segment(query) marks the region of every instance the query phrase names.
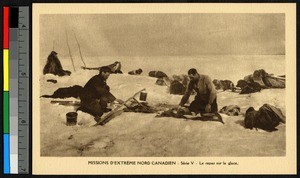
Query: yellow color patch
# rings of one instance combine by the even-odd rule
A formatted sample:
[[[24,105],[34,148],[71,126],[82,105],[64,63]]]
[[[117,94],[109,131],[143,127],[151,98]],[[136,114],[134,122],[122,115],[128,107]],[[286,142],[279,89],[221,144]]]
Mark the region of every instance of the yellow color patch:
[[[4,91],[9,91],[9,51],[8,49],[4,49],[3,52],[3,74],[4,72],[3,78],[4,76],[3,81],[3,85],[4,85],[3,87]]]

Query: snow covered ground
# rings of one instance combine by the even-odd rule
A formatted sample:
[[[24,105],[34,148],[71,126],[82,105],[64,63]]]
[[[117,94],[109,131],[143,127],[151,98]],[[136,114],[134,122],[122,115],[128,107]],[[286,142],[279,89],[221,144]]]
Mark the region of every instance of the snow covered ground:
[[[138,156],[149,157],[174,156],[178,157],[185,156],[282,156],[286,155],[286,125],[280,124],[275,132],[268,132],[261,130],[254,130],[245,129],[243,125],[244,115],[247,108],[251,106],[257,109],[266,103],[273,105],[281,109],[285,115],[285,89],[267,89],[257,93],[242,95],[227,91],[218,93],[218,105],[220,110],[223,106],[232,105],[238,105],[241,109],[242,115],[236,116],[227,116],[222,114],[225,125],[219,122],[207,121],[197,121],[173,118],[169,117],[155,117],[157,114],[150,114],[125,112],[113,119],[104,126],[91,127],[95,122],[91,115],[78,111],[78,122],[76,126],[66,126],[66,113],[77,110],[75,106],[66,106],[50,103],[51,98],[40,98],[40,136],[41,156],[74,156],[123,157],[127,156],[132,157]],[[162,104],[171,105],[178,105],[182,96],[168,94],[168,90],[166,86],[161,86],[155,85],[156,79],[145,75],[139,76],[133,76],[126,74],[112,74],[107,81],[111,91],[116,97],[125,100],[141,89],[145,88],[148,94],[147,100],[150,105]],[[48,94],[52,94],[58,87],[66,87],[74,85],[79,85],[83,86],[90,78],[98,73],[98,71],[80,70],[71,74],[73,75],[66,77],[61,77],[50,75],[40,75],[40,81],[41,95]],[[45,81],[48,79],[55,79],[59,82],[55,84]],[[65,99],[66,100],[78,100],[73,98]],[[189,100],[192,101],[192,95]]]

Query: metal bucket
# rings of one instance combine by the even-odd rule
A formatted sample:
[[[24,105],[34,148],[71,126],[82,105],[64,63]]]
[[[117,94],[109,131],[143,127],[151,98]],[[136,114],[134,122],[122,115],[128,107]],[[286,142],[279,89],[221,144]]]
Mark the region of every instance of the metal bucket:
[[[77,118],[78,114],[75,112],[70,112],[66,114],[66,125],[68,126],[72,126],[77,124]]]
[[[140,100],[142,101],[146,101],[147,97],[147,92],[143,91],[140,93]]]

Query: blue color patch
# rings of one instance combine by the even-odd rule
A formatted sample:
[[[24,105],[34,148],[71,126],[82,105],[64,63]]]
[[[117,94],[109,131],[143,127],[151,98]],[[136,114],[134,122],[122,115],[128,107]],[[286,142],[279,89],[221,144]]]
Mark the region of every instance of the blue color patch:
[[[3,154],[4,160],[4,172],[2,173],[6,174],[10,174],[10,141],[9,134],[4,134],[3,138],[4,144],[3,148],[4,152],[4,156]]]

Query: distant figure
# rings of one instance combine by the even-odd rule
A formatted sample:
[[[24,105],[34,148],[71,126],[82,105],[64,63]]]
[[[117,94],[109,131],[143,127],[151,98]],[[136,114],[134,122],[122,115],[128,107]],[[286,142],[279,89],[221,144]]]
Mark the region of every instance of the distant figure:
[[[144,71],[140,68],[136,70],[129,71],[128,74],[133,75],[139,75]]]
[[[149,74],[150,78],[151,77],[159,78],[168,77],[164,72],[160,71],[150,71]]]
[[[99,74],[92,77],[86,84],[83,89],[81,93],[80,100],[81,98],[81,105],[78,109],[82,111],[86,112],[94,116],[96,121],[98,122],[103,113],[107,112],[111,110],[107,108],[108,104],[109,103],[113,103],[111,102],[116,101],[123,104],[123,100],[117,99],[110,93],[110,88],[107,84],[106,81],[111,73],[110,67],[106,66],[105,67],[101,67],[100,70]]]
[[[182,98],[178,108],[178,110],[182,109],[182,108],[189,98],[193,90],[197,93],[194,101],[190,104],[189,109],[190,111],[196,113],[194,114],[202,113],[200,114],[207,113],[216,113],[218,112],[217,99],[217,93],[209,76],[205,75],[199,74],[196,69],[192,68],[188,71],[188,73],[190,80],[188,87],[183,97]]]
[[[44,67],[43,72],[44,75],[48,73],[60,76],[71,75],[71,72],[67,70],[63,70],[63,68],[57,56],[57,53],[54,51],[52,51],[49,55],[47,59],[47,63],[46,64]]]
[[[103,67],[108,67],[111,71],[111,73],[116,73],[114,74],[120,73],[122,74],[123,72],[121,70],[121,63],[117,61],[112,64],[104,66],[98,67],[82,67],[84,66],[80,67],[83,69],[92,70],[99,70]]]

